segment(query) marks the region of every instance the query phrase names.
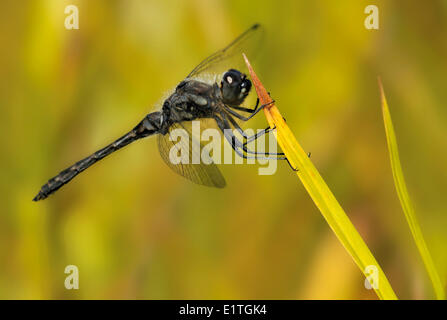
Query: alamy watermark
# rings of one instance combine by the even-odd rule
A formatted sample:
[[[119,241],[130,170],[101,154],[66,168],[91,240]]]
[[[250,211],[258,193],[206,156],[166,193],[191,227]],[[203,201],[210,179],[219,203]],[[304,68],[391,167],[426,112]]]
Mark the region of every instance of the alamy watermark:
[[[379,30],[379,8],[375,5],[367,5],[364,10],[364,13],[368,15],[365,19],[364,24],[365,28],[369,30]],[[71,4],[66,6],[64,12],[67,15],[65,19],[65,28],[68,30],[79,29],[79,8],[75,5]]]
[[[370,265],[365,267],[364,274],[366,275],[366,279],[364,281],[365,288],[369,290],[374,289],[379,289],[379,271],[376,265]]]
[[[180,128],[173,129],[165,137],[170,140],[172,145],[169,150],[169,160],[173,165],[184,164],[203,164],[207,165],[212,163],[219,164],[257,164],[262,166],[258,168],[259,175],[272,175],[276,173],[277,167],[277,161],[273,155],[277,153],[277,143],[274,134],[263,134],[263,130],[259,130],[255,133],[254,129],[247,129],[243,131],[244,137],[259,135],[251,141],[245,139],[238,130],[226,129],[222,132],[221,130],[214,128],[207,128],[201,131],[201,121],[191,121],[191,130]],[[268,144],[266,141],[268,135]],[[225,140],[222,144],[222,138]]]
[[[77,6],[75,5],[67,5],[65,8],[64,13],[68,15],[65,19],[64,25],[67,30],[79,29],[79,10]]]
[[[65,269],[64,273],[69,275],[65,278],[64,285],[67,290],[74,290],[72,289],[78,290],[79,288],[79,270],[77,266],[73,265],[67,265]]]
[[[365,7],[364,13],[369,15],[365,18],[364,24],[365,28],[369,30],[373,29],[378,30],[379,28],[379,10],[377,6],[375,5],[367,5],[369,6]]]

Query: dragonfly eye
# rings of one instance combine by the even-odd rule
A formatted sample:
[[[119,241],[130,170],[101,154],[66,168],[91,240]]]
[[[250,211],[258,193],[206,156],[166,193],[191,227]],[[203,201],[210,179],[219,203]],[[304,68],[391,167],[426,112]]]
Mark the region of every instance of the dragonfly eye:
[[[246,77],[246,76],[237,70],[231,69],[224,74],[221,84],[221,89],[222,95],[224,102],[230,105],[238,105],[242,103],[249,92],[251,88],[251,82]]]
[[[251,81],[245,78],[245,74],[242,82],[240,86],[241,88],[241,93],[245,93],[250,91],[251,87]]]
[[[241,81],[243,78],[243,74],[237,70],[233,69],[230,69],[224,74],[223,78],[225,83],[231,84],[241,82]]]

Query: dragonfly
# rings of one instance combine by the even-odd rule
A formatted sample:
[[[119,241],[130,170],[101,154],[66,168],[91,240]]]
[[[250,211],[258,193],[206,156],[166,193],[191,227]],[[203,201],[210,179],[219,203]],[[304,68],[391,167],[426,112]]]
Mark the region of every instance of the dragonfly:
[[[191,128],[189,124],[193,121],[198,120],[206,126],[206,122],[213,121],[237,155],[247,159],[287,160],[283,153],[257,152],[249,149],[248,144],[261,136],[274,130],[269,127],[252,135],[247,135],[241,128],[237,121],[248,121],[267,105],[259,105],[259,98],[254,107],[244,107],[243,104],[251,90],[252,83],[243,72],[242,54],[255,55],[263,34],[263,28],[258,24],[254,24],[224,48],[207,57],[190,72],[184,80],[180,82],[169,96],[163,103],[156,107],[157,111],[149,113],[130,131],[110,144],[62,171],[43,185],[32,201],[38,201],[46,198],[69,182],[79,174],[100,160],[133,142],[149,136],[158,135],[158,149],[163,160],[174,172],[197,184],[211,187],[222,188],[226,185],[225,179],[215,163],[211,161],[197,163],[187,162],[173,163],[170,158],[170,150],[177,144],[171,137],[170,133],[176,129],[182,129],[188,135],[188,140],[182,140],[188,144],[187,148],[193,156],[197,149],[191,147],[197,142],[191,133]],[[242,140],[234,134],[234,129],[242,136]]]

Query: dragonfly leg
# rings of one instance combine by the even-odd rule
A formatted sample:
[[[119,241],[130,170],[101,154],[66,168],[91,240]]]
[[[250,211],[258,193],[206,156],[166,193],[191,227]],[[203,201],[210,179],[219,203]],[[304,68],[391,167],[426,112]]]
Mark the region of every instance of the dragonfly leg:
[[[248,150],[246,146],[249,143],[256,140],[257,139],[261,136],[270,132],[276,129],[276,127],[272,128],[268,127],[261,131],[251,136],[248,136],[237,123],[231,116],[227,116],[227,117],[230,121],[235,129],[241,134],[244,139],[244,142],[242,143],[242,147],[245,152],[249,153],[253,153],[253,151]],[[273,155],[279,155],[283,156],[285,154],[283,153],[268,153],[266,154]]]
[[[250,136],[248,136],[231,116],[224,114],[223,122],[229,127],[229,124],[227,120],[228,119],[236,130],[242,135],[245,141],[244,143],[243,143],[238,140],[241,147],[246,153],[253,154],[261,154],[247,149],[247,143],[248,143],[255,140],[260,136],[274,129],[267,128],[261,131],[254,135]],[[266,155],[284,156],[284,153],[272,153],[268,152],[262,154]]]
[[[276,129],[276,126],[273,128],[268,127],[262,130],[251,136],[245,136],[243,135],[245,139],[244,145],[246,145],[251,142],[256,140],[261,136],[273,131]],[[242,132],[241,133],[242,135]],[[245,132],[244,133],[245,135]]]
[[[256,111],[259,105],[259,98],[257,98],[255,106],[254,105],[253,109],[247,108],[236,106],[227,106],[233,109],[242,111],[252,113]]]
[[[263,153],[247,150],[243,147],[242,143],[238,140],[236,136],[232,135],[233,136],[226,136],[226,138],[230,144],[237,155],[245,159],[250,159],[271,160],[289,160],[284,156],[280,156],[274,157],[275,154]],[[243,151],[245,151],[246,155]]]
[[[297,172],[300,170],[296,168],[293,168],[293,167],[287,158],[287,161],[289,165],[293,171]],[[307,156],[310,158],[311,156],[311,152],[308,152]]]
[[[287,157],[283,156],[277,157],[266,157],[267,154],[259,153],[251,151],[246,151],[245,145],[241,143],[233,133],[229,124],[226,118],[229,116],[222,114],[222,119],[218,117],[214,117],[219,127],[224,133],[225,137],[228,141],[237,155],[245,159],[252,159],[275,160],[286,160],[293,171],[297,172],[299,169],[293,167]],[[243,153],[240,149],[244,151],[249,154],[254,154],[254,156],[250,156]],[[309,152],[308,157],[312,154]],[[264,131],[267,131],[267,127]]]
[[[298,172],[300,170],[298,169],[293,167],[288,159],[287,158],[287,162],[292,170],[295,172]]]
[[[254,107],[252,109],[248,108],[241,107],[237,106],[227,106],[233,109],[242,111],[252,113],[256,112],[257,108],[258,108],[259,104],[260,101],[258,97],[257,98],[256,103]],[[265,106],[270,104],[274,102],[274,101],[271,102],[265,105],[261,106],[261,108],[265,107]],[[268,94],[271,98],[270,92],[268,92]]]
[[[276,101],[272,100],[271,102],[262,105],[254,111],[253,112],[252,114],[247,117],[245,117],[242,115],[232,110],[232,108],[225,105],[224,106],[225,110],[232,115],[241,120],[246,121],[250,120],[253,117],[260,111],[265,107],[274,103]]]
[[[273,160],[285,160],[287,159],[283,154],[255,152],[247,149],[246,147],[234,134],[231,127],[228,122],[225,114],[222,114],[222,119],[218,117],[215,118],[218,125],[224,134],[225,137],[232,147],[236,153],[241,157],[245,159],[252,159]],[[244,152],[248,154],[247,156]]]
[[[251,142],[256,140],[260,137],[266,134],[275,130],[276,129],[276,125],[272,129],[270,126],[262,130],[251,136],[248,136],[240,127],[237,123],[238,122],[234,122],[233,125],[236,129],[243,137],[245,141],[243,144],[244,146]]]

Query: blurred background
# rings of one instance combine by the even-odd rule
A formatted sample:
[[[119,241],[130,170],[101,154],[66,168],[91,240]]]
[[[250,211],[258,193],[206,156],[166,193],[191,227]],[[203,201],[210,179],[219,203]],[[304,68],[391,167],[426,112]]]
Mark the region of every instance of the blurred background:
[[[219,165],[227,180],[227,188],[219,190],[198,186],[176,175],[161,161],[154,138],[139,141],[96,164],[48,199],[37,203],[31,201],[43,183],[66,167],[104,146],[130,129],[203,58],[223,46],[257,21],[267,30],[260,58],[252,65],[270,92],[288,123],[352,221],[383,268],[398,297],[410,300],[435,297],[410,233],[394,187],[381,113],[377,77],[381,75],[396,130],[406,180],[426,241],[444,284],[447,271],[447,218],[445,193],[447,189],[447,94],[445,77],[447,73],[447,1],[255,1],[124,1],[3,1],[0,11],[0,211],[0,299],[100,298],[186,299],[376,299],[375,293],[364,288],[364,277],[326,223],[287,163],[279,163],[276,175],[260,176],[255,165]],[[367,30],[364,26],[366,5],[377,4],[380,11],[380,30]],[[66,30],[64,8],[71,3],[79,7],[79,30]],[[65,266],[76,265],[79,269],[79,290],[65,290]],[[263,129],[267,123],[261,115],[249,126]]]

